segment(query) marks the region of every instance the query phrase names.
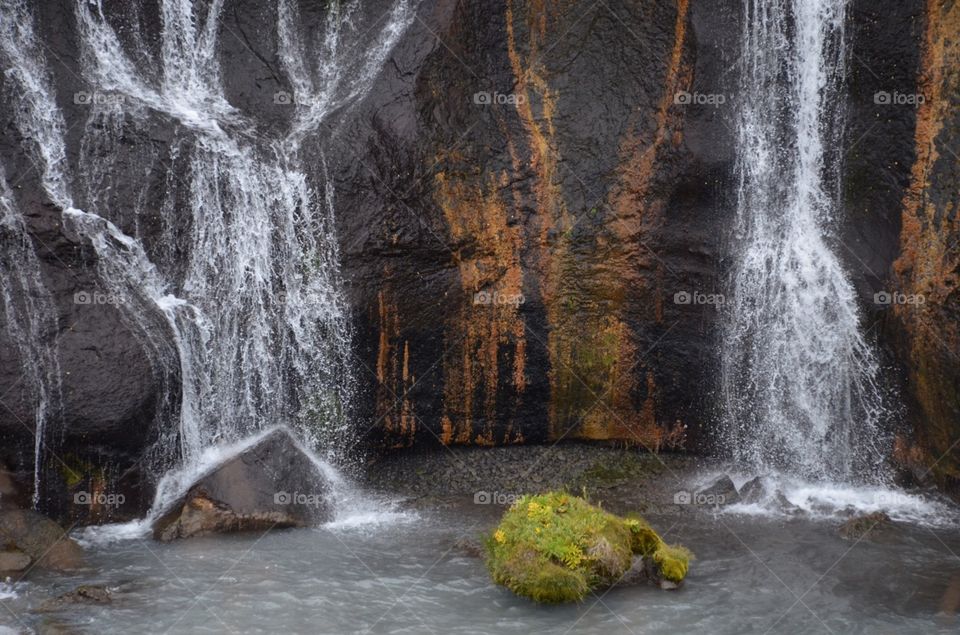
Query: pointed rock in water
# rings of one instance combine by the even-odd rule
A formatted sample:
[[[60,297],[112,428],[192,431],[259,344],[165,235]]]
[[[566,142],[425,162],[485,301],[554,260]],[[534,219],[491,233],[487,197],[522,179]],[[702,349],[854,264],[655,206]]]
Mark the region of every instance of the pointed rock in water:
[[[758,503],[769,497],[770,493],[766,485],[764,477],[758,476],[745,483],[739,490],[740,502],[748,504]]]
[[[0,543],[13,546],[19,551],[27,555],[38,567],[54,570],[76,569],[83,564],[83,550],[56,522],[32,510],[0,510]]]
[[[790,501],[779,488],[774,494],[774,500],[773,505],[780,511],[787,514],[795,515],[804,514],[804,510]]]
[[[165,542],[180,538],[220,533],[255,531],[308,526],[329,520],[333,511],[329,500],[330,482],[321,470],[285,429],[277,429],[255,445],[221,464],[197,480],[189,489],[186,494],[154,523],[153,534],[156,539]]]
[[[709,505],[728,505],[740,502],[740,497],[737,489],[731,478],[727,475],[724,475],[719,478],[710,486],[697,492],[696,501],[698,504]]]

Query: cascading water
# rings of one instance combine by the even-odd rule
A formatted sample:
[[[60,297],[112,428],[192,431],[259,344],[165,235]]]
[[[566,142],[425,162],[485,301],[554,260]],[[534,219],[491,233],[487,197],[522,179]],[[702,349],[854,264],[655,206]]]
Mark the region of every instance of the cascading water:
[[[840,481],[878,478],[882,472],[884,438],[881,426],[884,411],[877,358],[863,335],[855,291],[839,259],[837,234],[840,149],[844,93],[846,0],[744,0],[742,47],[742,76],[737,127],[739,185],[733,272],[723,340],[722,378],[729,447],[741,466],[756,471],[780,469],[802,477]]]
[[[43,165],[46,196],[64,209],[64,225],[95,248],[99,278],[162,375],[179,380],[180,412],[158,411],[157,427],[164,431],[152,454],[150,471],[157,479],[172,468],[195,469],[213,446],[235,445],[278,423],[292,426],[309,445],[330,447],[343,428],[352,390],[349,359],[350,332],[347,311],[341,297],[333,219],[334,201],[322,152],[316,168],[302,158],[302,142],[340,111],[366,94],[387,57],[415,16],[408,0],[397,0],[386,17],[361,31],[359,2],[332,3],[315,57],[299,32],[294,3],[278,0],[277,25],[279,55],[294,91],[288,97],[295,111],[289,130],[278,138],[264,138],[254,122],[231,105],[225,96],[219,65],[222,1],[215,0],[202,9],[198,3],[169,0],[159,2],[162,27],[157,55],[130,29],[121,37],[98,0],[76,0],[81,74],[93,99],[81,140],[76,175],[68,171],[64,118],[57,106],[44,56],[33,33],[33,17],[22,0],[2,3],[2,49],[9,76],[24,99],[17,126],[33,143],[28,151]],[[161,239],[151,244],[139,218],[157,180],[165,187],[159,211]],[[158,125],[173,130],[168,149],[145,143],[131,151],[127,132]],[[130,191],[131,183],[143,183],[134,196],[114,197],[116,191]],[[4,224],[13,198],[4,191]]]
[[[59,364],[55,345],[48,344],[55,339],[57,314],[52,296],[42,281],[40,266],[24,222],[2,170],[0,168],[0,300],[8,338],[17,346],[23,373],[19,388],[30,396],[30,404],[34,412],[34,506],[40,498],[42,467],[48,458],[45,452],[49,422],[59,420],[62,395]]]
[[[62,395],[59,361],[56,348],[57,314],[53,299],[42,279],[40,264],[15,197],[0,165],[0,228],[3,251],[0,257],[0,292],[8,337],[18,350],[22,368],[21,390],[30,393],[34,416],[34,463],[33,504],[37,505],[40,498],[50,424],[59,419]],[[36,153],[42,169],[42,181],[52,200],[61,205],[69,205],[64,180],[56,166],[65,161],[65,148],[56,140],[63,135],[63,121],[58,112],[44,107],[53,100],[42,55],[25,6],[21,1],[0,5],[0,60],[8,61],[20,55],[25,56],[20,64],[5,64],[5,75],[21,98],[21,107],[16,111],[15,120],[22,129],[35,129]]]

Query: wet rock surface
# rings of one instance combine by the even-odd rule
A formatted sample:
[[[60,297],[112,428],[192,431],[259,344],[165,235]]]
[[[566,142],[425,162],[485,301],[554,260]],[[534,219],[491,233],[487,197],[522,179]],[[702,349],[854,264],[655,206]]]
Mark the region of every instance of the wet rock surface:
[[[323,522],[331,515],[330,483],[322,471],[300,447],[286,429],[276,429],[246,450],[218,466],[197,480],[182,498],[155,522],[153,528],[154,537],[161,541],[218,533],[245,531],[264,531],[274,528],[299,527]]]
[[[747,504],[752,504],[760,502],[769,496],[769,491],[763,476],[757,476],[745,483],[739,490],[740,502]]]
[[[698,504],[714,505],[722,505],[726,504],[731,505],[740,502],[740,495],[733,481],[728,475],[724,475],[716,480],[713,484],[697,492],[697,500]]]
[[[250,531],[263,531],[306,526],[306,520],[287,513],[276,511],[249,512],[239,513],[233,510],[230,506],[212,498],[201,488],[191,490],[184,503],[173,512],[158,520],[154,527],[154,538],[162,542],[167,542],[179,539],[216,534]]]
[[[838,530],[841,537],[847,540],[859,541],[864,539],[868,540],[883,541],[889,539],[892,535],[895,525],[887,513],[883,511],[879,511],[854,517],[842,524]]]
[[[11,572],[17,572],[25,570],[31,564],[31,558],[20,550],[7,550],[0,552],[0,574]]]
[[[91,585],[82,585],[71,591],[46,601],[34,611],[42,613],[59,611],[69,609],[77,605],[109,605],[112,601],[112,595],[109,589],[103,586]]]
[[[79,568],[83,563],[83,550],[73,539],[68,536],[66,530],[55,522],[36,512],[28,510],[0,510],[0,542],[25,554],[40,568],[55,570],[67,570]]]

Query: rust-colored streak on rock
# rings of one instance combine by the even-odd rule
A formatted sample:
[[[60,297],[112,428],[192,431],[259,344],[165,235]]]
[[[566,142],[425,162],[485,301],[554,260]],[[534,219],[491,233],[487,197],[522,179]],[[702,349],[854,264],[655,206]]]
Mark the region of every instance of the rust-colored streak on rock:
[[[495,437],[494,426],[498,415],[497,400],[501,380],[499,376],[500,360],[508,359],[513,370],[507,384],[512,384],[514,400],[519,401],[525,388],[526,331],[518,308],[524,301],[520,260],[522,241],[520,226],[510,222],[510,211],[503,199],[514,200],[509,193],[507,174],[489,180],[485,185],[474,185],[483,182],[480,173],[452,176],[440,171],[435,178],[435,197],[442,211],[454,245],[463,293],[462,305],[453,312],[447,335],[448,346],[458,348],[459,355],[450,354],[444,365],[444,413],[441,420],[441,441],[445,443],[470,443],[490,445],[502,440]],[[485,422],[481,430],[474,430],[478,418]]]
[[[387,446],[396,448],[407,447],[413,444],[416,432],[416,417],[407,393],[417,381],[409,371],[410,358],[409,343],[405,341],[400,345],[401,330],[397,307],[388,300],[386,291],[381,290],[378,295],[379,333],[376,372],[378,382],[376,394],[376,415],[382,422],[383,438]]]
[[[654,256],[645,242],[658,227],[662,226],[665,202],[661,200],[650,200],[651,188],[654,181],[658,159],[665,144],[679,145],[682,139],[681,110],[674,107],[675,95],[691,83],[691,68],[684,61],[688,15],[688,0],[678,0],[674,41],[667,69],[663,93],[657,110],[652,140],[638,131],[636,122],[622,144],[620,178],[610,197],[610,205],[614,213],[614,220],[611,227],[616,237],[614,243],[623,249],[619,256],[627,261],[619,265],[625,270],[654,270],[655,288],[644,291],[652,296],[655,319],[662,323],[664,293],[661,285],[664,275],[662,262]]]
[[[617,183],[609,194],[605,230],[596,237],[598,252],[605,254],[604,259],[584,264],[567,257],[566,228],[570,222],[559,193],[549,189],[556,179],[552,153],[539,153],[539,146],[549,150],[549,134],[531,122],[526,125],[531,134],[534,162],[541,168],[539,200],[545,237],[550,233],[561,236],[544,259],[544,299],[551,328],[548,347],[551,357],[551,430],[555,439],[563,435],[593,439],[616,439],[650,447],[673,443],[681,435],[659,427],[656,415],[656,385],[652,371],[647,373],[647,396],[641,405],[635,403],[638,344],[626,321],[628,309],[635,309],[636,300],[651,309],[650,321],[663,322],[663,263],[649,250],[664,220],[666,201],[655,189],[661,155],[682,142],[682,110],[674,106],[675,93],[690,84],[692,71],[685,59],[688,12],[688,0],[679,0],[674,21],[674,39],[666,65],[662,93],[652,123],[640,112],[621,143]],[[512,38],[508,35],[509,49],[516,48]],[[565,293],[570,286],[578,289],[577,293]],[[683,429],[677,422],[669,430]],[[515,62],[515,74],[521,70]]]
[[[560,323],[572,312],[563,303],[564,271],[577,265],[568,258],[568,230],[575,223],[566,205],[558,176],[558,152],[551,141],[555,135],[553,120],[558,95],[549,86],[539,53],[540,47],[546,36],[548,11],[545,3],[535,3],[527,7],[526,21],[528,36],[526,60],[521,52],[515,27],[514,3],[508,0],[506,14],[508,58],[514,75],[517,95],[517,113],[527,137],[530,170],[535,177],[534,190],[535,204],[539,220],[539,252],[537,266],[541,295],[550,329],[546,345],[550,359],[549,377],[551,388],[549,411],[551,434],[555,438],[561,436],[560,422],[564,416],[557,403],[566,399],[559,393],[569,371],[570,340],[575,334],[565,332]],[[565,271],[567,275],[576,276],[577,271]],[[534,104],[539,104],[539,111],[534,111]]]
[[[537,179],[535,190],[537,209],[540,216],[540,232],[542,291],[545,303],[549,304],[554,295],[555,272],[550,270],[551,262],[556,260],[562,244],[553,246],[552,252],[549,237],[552,229],[570,226],[570,220],[556,174],[558,157],[550,142],[555,133],[553,118],[557,96],[550,88],[539,60],[539,46],[545,35],[547,11],[543,2],[536,3],[529,8],[528,19],[530,37],[528,59],[530,64],[526,67],[515,34],[513,4],[511,0],[507,2],[506,21],[508,55],[515,79],[517,98],[517,112],[529,139],[530,166]],[[534,104],[541,104],[539,113],[534,111]]]
[[[960,434],[957,415],[960,410],[960,339],[958,284],[960,280],[960,227],[955,192],[943,193],[940,183],[955,181],[960,170],[960,161],[954,154],[942,155],[937,148],[952,143],[958,120],[956,100],[960,87],[960,43],[956,35],[960,30],[960,4],[938,0],[928,0],[919,87],[925,101],[918,108],[915,134],[916,160],[912,168],[911,183],[903,202],[900,256],[893,266],[902,293],[919,295],[925,300],[920,304],[895,304],[894,311],[903,326],[911,389],[923,413],[916,437],[930,454],[929,461],[937,476],[960,482],[960,452],[947,456]]]

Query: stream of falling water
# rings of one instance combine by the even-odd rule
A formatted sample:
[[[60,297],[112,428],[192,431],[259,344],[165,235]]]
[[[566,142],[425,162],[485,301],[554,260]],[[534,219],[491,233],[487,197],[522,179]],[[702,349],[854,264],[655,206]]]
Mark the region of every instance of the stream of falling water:
[[[843,482],[881,479],[885,439],[881,426],[884,413],[877,358],[864,336],[855,291],[838,255],[842,247],[837,234],[844,91],[846,0],[744,0],[741,95],[737,113],[737,170],[739,178],[733,278],[723,341],[723,385],[729,447],[742,468],[761,472],[777,468],[802,477]]]
[[[352,395],[349,321],[340,286],[333,197],[321,151],[318,170],[301,158],[303,143],[336,113],[364,96],[415,13],[409,0],[395,0],[385,18],[362,30],[360,2],[332,3],[321,34],[301,35],[296,6],[289,0],[277,0],[278,55],[290,83],[295,114],[286,133],[266,139],[253,121],[231,105],[225,94],[219,65],[222,0],[206,3],[160,0],[160,44],[155,54],[133,29],[120,29],[98,0],[76,0],[75,9],[81,75],[90,94],[109,98],[93,100],[80,143],[76,173],[69,171],[65,120],[57,104],[47,58],[33,28],[35,17],[24,0],[10,0],[0,5],[0,45],[9,80],[22,98],[16,122],[42,172],[47,197],[63,209],[63,225],[95,248],[99,280],[123,312],[124,320],[162,375],[179,382],[179,412],[158,409],[156,427],[165,431],[150,454],[150,472],[157,479],[172,469],[194,469],[211,447],[237,444],[280,422],[295,428],[309,446],[330,448],[345,431],[345,413]],[[158,172],[165,190],[160,208],[161,241],[148,247],[139,219],[150,187],[156,187]],[[145,143],[130,153],[128,132],[159,124],[172,130],[168,149]],[[3,189],[4,228],[22,231],[13,196]],[[38,266],[28,258],[16,264],[17,281],[41,284]],[[34,318],[21,319],[27,343],[41,341]],[[111,193],[130,190],[130,183],[142,183],[138,195],[115,201]],[[44,435],[38,421],[38,449]],[[54,384],[38,383],[48,393]],[[49,311],[39,306],[31,315]]]

